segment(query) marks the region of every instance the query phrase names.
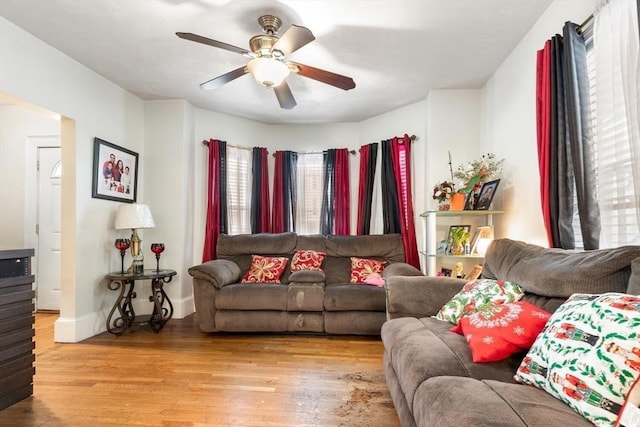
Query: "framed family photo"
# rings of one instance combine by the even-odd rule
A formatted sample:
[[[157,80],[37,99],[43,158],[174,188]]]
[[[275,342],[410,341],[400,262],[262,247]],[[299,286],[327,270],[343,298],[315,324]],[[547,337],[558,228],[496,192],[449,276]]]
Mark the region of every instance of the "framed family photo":
[[[484,183],[480,192],[478,200],[475,207],[475,210],[489,210],[491,204],[496,192],[500,179],[497,179],[492,181]]]
[[[92,197],[115,201],[132,203],[136,202],[137,191],[138,154],[132,151],[116,145],[96,137],[94,143]]]

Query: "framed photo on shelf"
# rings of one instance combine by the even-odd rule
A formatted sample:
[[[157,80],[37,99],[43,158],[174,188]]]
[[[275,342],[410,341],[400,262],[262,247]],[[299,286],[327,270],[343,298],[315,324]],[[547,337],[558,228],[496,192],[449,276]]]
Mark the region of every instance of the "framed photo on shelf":
[[[452,269],[446,268],[441,268],[441,270],[440,275],[446,277],[451,277],[452,275]]]
[[[446,254],[449,255],[451,254],[451,250],[453,245],[454,236],[458,231],[458,230],[462,228],[462,229],[466,230],[467,233],[470,233],[471,225],[450,225],[449,230],[446,242],[447,242],[447,245]]]
[[[474,192],[469,192],[466,197],[464,206],[463,210],[474,210],[475,199],[475,195]]]
[[[478,226],[474,235],[471,242],[470,254],[478,254],[485,255],[480,253],[487,249],[486,248],[490,241],[494,239],[493,225],[489,225],[485,226]]]
[[[472,268],[465,278],[467,280],[475,280],[479,278],[482,272],[482,265],[478,264],[473,267]]]
[[[94,140],[93,173],[92,184],[92,197],[97,198],[121,202],[131,203],[136,202],[137,192],[138,154],[132,151],[116,145],[96,137]]]
[[[475,210],[489,210],[491,204],[496,192],[500,179],[497,179],[492,181],[484,183],[480,192],[478,200],[475,206]]]

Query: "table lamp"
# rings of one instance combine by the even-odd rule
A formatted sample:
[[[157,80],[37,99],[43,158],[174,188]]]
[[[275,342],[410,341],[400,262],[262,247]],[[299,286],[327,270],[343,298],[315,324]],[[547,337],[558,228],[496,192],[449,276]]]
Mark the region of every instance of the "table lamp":
[[[131,242],[131,253],[133,257],[133,262],[128,272],[134,274],[142,274],[144,269],[142,246],[142,242],[137,233],[137,229],[148,228],[155,228],[155,223],[149,208],[146,204],[137,204],[121,204],[118,209],[115,221],[115,229],[132,229]]]

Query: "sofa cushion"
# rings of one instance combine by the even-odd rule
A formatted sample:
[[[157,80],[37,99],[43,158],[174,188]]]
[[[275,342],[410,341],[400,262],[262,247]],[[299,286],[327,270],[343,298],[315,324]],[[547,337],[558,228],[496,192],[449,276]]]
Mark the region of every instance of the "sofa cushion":
[[[520,287],[515,283],[506,281],[487,279],[481,279],[470,281],[464,285],[461,291],[447,302],[443,306],[436,315],[436,318],[456,324],[462,316],[473,313],[487,306],[517,301],[522,298],[524,293]]]
[[[275,310],[286,311],[288,298],[288,286],[281,284],[234,284],[223,287],[217,294],[215,300],[215,307],[219,310]]]
[[[545,325],[550,316],[549,313],[529,303],[519,301],[484,308],[472,314],[463,316],[458,325],[453,327],[452,331],[463,335],[469,344],[473,361],[477,363],[501,360],[513,354],[529,349]]]
[[[614,426],[632,385],[640,376],[640,297],[617,293],[607,293],[601,295],[575,294],[555,312],[523,361],[515,376],[517,380],[541,388],[566,403],[594,424]]]
[[[242,278],[241,283],[280,283],[280,279],[287,265],[289,259],[286,257],[268,257],[257,255],[252,255],[252,261],[249,269]]]
[[[324,307],[326,311],[380,311],[384,313],[386,306],[385,288],[363,284],[337,284],[326,286],[324,292]]]
[[[640,246],[628,246],[617,248],[576,252],[559,249],[551,249],[508,239],[499,239],[492,242],[487,252],[483,268],[482,277],[516,282],[527,292],[550,297],[562,297],[567,298],[574,293],[626,292],[629,283],[630,265],[633,259],[640,257]]]
[[[234,235],[222,234],[218,237],[217,246],[217,256],[221,259],[233,259],[239,255],[255,254],[262,255],[273,255],[292,254],[296,246],[297,239],[295,233],[263,233],[261,234],[256,234]]]
[[[350,262],[351,266],[350,271],[350,283],[364,283],[369,276],[373,274],[377,274],[380,275],[384,269],[385,265],[385,261],[381,261],[356,257],[350,257]]]
[[[391,262],[404,262],[405,260],[401,234],[385,234],[383,235],[365,235],[357,236],[329,235],[326,242],[327,250],[327,255],[337,257],[349,257],[354,256],[366,258],[382,259]]]
[[[513,382],[513,375],[519,364],[523,354],[519,353],[507,359],[496,362],[479,364],[473,362],[469,347],[463,336],[450,332],[451,324],[434,318],[428,317],[419,319],[406,317],[389,320],[382,327],[381,334],[385,350],[389,354],[391,366],[397,377],[407,402],[414,402],[414,394],[417,388],[425,381],[430,378],[444,375],[476,378],[481,379],[494,379],[507,382]]]
[[[490,380],[479,380],[468,378],[443,376],[430,379],[421,384],[414,399],[413,412],[417,426],[457,427],[506,427],[551,426],[592,427],[592,424],[574,412],[566,405],[540,390],[533,387]]]
[[[636,258],[631,265],[631,275],[629,281],[628,287],[626,293],[634,295],[640,295],[640,258]]]

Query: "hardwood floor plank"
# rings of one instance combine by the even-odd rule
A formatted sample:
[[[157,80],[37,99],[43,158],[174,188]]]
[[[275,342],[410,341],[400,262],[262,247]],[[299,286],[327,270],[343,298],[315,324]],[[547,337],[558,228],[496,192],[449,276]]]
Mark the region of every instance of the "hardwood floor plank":
[[[382,374],[382,344],[379,338],[346,336],[241,334],[203,334],[198,330],[195,315],[184,319],[173,319],[157,334],[145,327],[134,329],[119,337],[105,333],[76,344],[57,344],[53,342],[53,324],[58,315],[37,313],[36,318],[36,374],[34,378],[34,395],[0,412],[0,426],[163,426],[180,427],[217,426],[261,427],[312,426],[400,426]]]

